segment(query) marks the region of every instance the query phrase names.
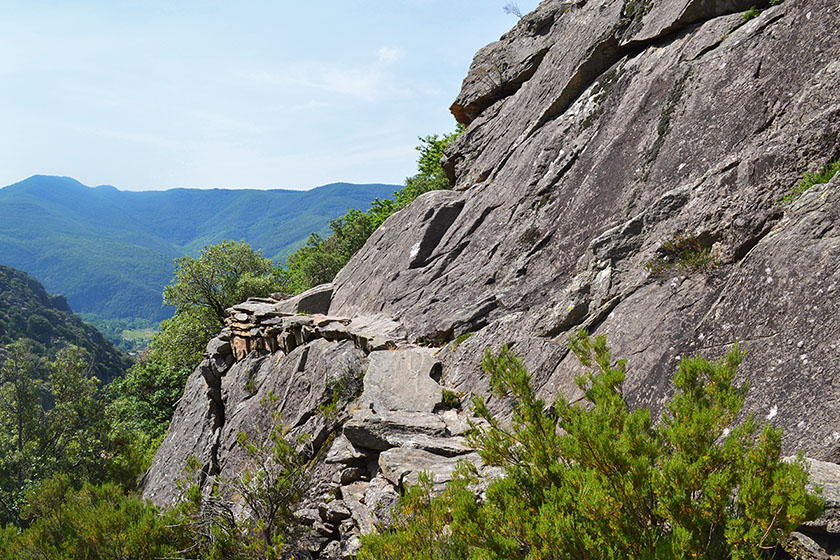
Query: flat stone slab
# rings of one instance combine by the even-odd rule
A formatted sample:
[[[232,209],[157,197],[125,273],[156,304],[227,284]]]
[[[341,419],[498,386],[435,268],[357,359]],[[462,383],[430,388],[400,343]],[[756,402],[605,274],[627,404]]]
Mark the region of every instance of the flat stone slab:
[[[409,348],[409,349],[389,351],[376,351],[369,354],[369,366],[364,378],[364,391],[361,398],[362,403],[371,405],[376,412],[396,411],[433,412],[437,404],[441,402],[442,395],[440,385],[430,376],[440,366],[431,349],[421,348]]]
[[[821,494],[825,502],[825,508],[821,515],[816,519],[803,524],[802,530],[814,531],[836,535],[840,534],[840,465],[834,463],[817,460],[805,457],[805,461],[808,469],[811,485],[821,486]],[[793,458],[785,458],[789,461]]]
[[[333,286],[330,282],[312,288],[295,296],[280,302],[274,305],[274,310],[287,313],[319,314],[326,315],[328,312],[333,292]]]
[[[365,454],[354,446],[343,434],[339,434],[335,439],[326,456],[325,462],[332,464],[338,463],[348,465],[364,464],[365,460]]]
[[[344,434],[350,443],[358,447],[379,450],[389,449],[418,434],[435,437],[445,437],[446,426],[442,419],[435,414],[423,412],[385,412],[377,414],[367,409],[360,409],[354,413],[353,417],[344,425]]]
[[[379,466],[383,476],[396,486],[408,487],[417,483],[421,472],[429,472],[432,476],[435,489],[442,489],[445,484],[453,479],[459,460],[466,460],[480,467],[482,463],[478,453],[472,453],[459,457],[444,457],[423,450],[402,448],[392,448],[381,453],[379,459]]]

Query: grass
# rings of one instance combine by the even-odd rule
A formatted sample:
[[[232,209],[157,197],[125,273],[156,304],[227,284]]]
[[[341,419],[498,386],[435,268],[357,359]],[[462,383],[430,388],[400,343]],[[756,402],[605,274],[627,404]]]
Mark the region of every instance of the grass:
[[[447,389],[442,389],[442,403],[446,409],[456,409],[461,407],[461,399],[459,395],[455,392]]]
[[[454,350],[462,343],[475,334],[474,332],[467,332],[462,334],[455,338],[452,345],[452,349]]]
[[[757,7],[753,6],[743,14],[744,20],[748,21],[758,16],[761,12]]]
[[[657,277],[674,267],[678,266],[680,270],[697,271],[708,271],[717,264],[711,254],[711,248],[707,246],[694,234],[678,232],[671,239],[665,242],[659,250],[660,255],[646,263],[646,268]]]
[[[828,163],[819,171],[815,173],[806,172],[800,180],[798,185],[785,194],[778,204],[789,203],[796,199],[813,186],[817,184],[824,184],[831,180],[840,170],[840,157]]]

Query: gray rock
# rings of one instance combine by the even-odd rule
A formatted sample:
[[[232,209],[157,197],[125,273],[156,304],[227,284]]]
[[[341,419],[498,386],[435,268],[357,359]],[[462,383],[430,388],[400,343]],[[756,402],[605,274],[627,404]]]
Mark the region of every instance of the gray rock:
[[[446,483],[452,480],[459,461],[466,460],[479,467],[482,463],[480,457],[475,452],[460,458],[444,457],[425,451],[417,449],[393,448],[382,452],[379,458],[379,464],[383,476],[393,484],[404,488],[417,484],[420,472],[427,472],[431,475],[435,489],[442,490]]]
[[[441,416],[444,421],[445,422],[448,434],[452,436],[463,436],[469,429],[469,422],[465,414],[459,413],[458,411],[450,409],[443,412]]]
[[[353,445],[323,453],[334,462],[316,462],[308,504],[338,487],[345,464],[364,464],[372,478],[365,488],[347,484],[339,491],[351,516],[345,525],[314,523],[316,552],[332,538],[328,553],[340,558],[351,546],[353,530],[388,520],[398,495],[394,485],[411,484],[422,469],[435,473],[438,486],[451,475],[458,454],[478,460],[463,444],[464,418],[453,411],[430,415],[427,401],[394,396],[404,387],[388,378],[372,380],[368,402],[379,408],[413,407],[427,412],[372,411],[357,401],[328,420],[319,409],[331,396],[326,385],[351,362],[362,371],[384,349],[395,355],[414,342],[439,345],[440,383],[467,395],[488,393],[488,378],[481,368],[482,353],[508,342],[529,368],[540,397],[574,399],[580,395],[574,380],[582,369],[567,348],[568,334],[583,326],[596,335],[608,333],[613,356],[629,358],[624,391],[631,406],[650,406],[656,416],[673,390],[672,376],[680,357],[699,353],[718,358],[738,339],[748,350],[738,376],[752,382],[745,409],[783,429],[786,454],[802,450],[819,460],[840,462],[840,377],[836,375],[840,351],[840,243],[840,177],[812,188],[793,202],[778,203],[807,171],[816,171],[840,153],[840,69],[835,0],[802,0],[771,7],[749,22],[741,14],[754,0],[646,2],[545,0],[499,41],[478,53],[452,111],[468,128],[447,150],[443,164],[455,188],[428,193],[387,219],[335,279],[334,288],[318,287],[308,308],[303,294],[279,303],[253,300],[234,314],[223,338],[239,361],[218,378],[211,362],[190,377],[167,436],[144,482],[144,496],[159,504],[173,503],[185,458],[194,454],[209,473],[230,477],[245,468],[246,458],[234,441],[237,431],[268,433],[276,411],[295,436],[311,431],[314,454],[331,433],[342,431]],[[680,236],[691,238],[716,261],[711,267],[679,268],[667,248]],[[830,507],[823,519],[799,530],[814,541],[837,534]],[[202,374],[222,390],[208,403]],[[508,412],[504,399],[490,399],[489,406],[503,415]],[[468,331],[475,334],[458,345],[448,343]],[[303,310],[331,317],[296,316]]]
[[[832,560],[832,557],[816,542],[805,534],[798,532],[792,532],[783,539],[782,544],[782,549],[789,554],[795,560]]]
[[[235,305],[230,309],[236,314],[236,318],[240,321],[239,314],[244,313],[248,315],[257,317],[274,315],[276,311],[276,302],[273,300],[268,300],[261,298],[249,298],[247,301],[240,304]]]
[[[361,480],[367,476],[367,469],[359,467],[349,467],[341,470],[339,480],[340,484],[345,485]]]
[[[356,448],[347,438],[344,434],[339,434],[335,439],[326,455],[325,462],[330,463],[339,463],[347,465],[357,465],[365,463],[366,456],[364,452]]]
[[[298,295],[284,300],[274,305],[274,310],[281,312],[293,314],[299,313],[308,314],[326,314],[328,313],[333,292],[333,284],[323,284],[312,288]]]
[[[384,450],[399,444],[399,442],[414,435],[424,435],[441,437],[445,435],[445,423],[436,414],[420,412],[395,412],[391,411],[377,414],[367,409],[360,409],[355,412],[350,420],[344,424],[343,433],[350,442],[358,447],[380,450]]]
[[[351,517],[350,511],[346,506],[342,500],[334,500],[328,503],[319,505],[318,510],[321,518],[327,522],[335,524]]]
[[[671,378],[679,356],[701,352],[717,358],[737,338],[749,349],[741,372],[755,381],[745,407],[765,418],[777,406],[773,423],[785,429],[785,452],[801,450],[816,458],[840,462],[840,403],[829,398],[815,410],[813,394],[836,395],[840,309],[825,303],[838,293],[836,183],[815,187],[794,204],[777,204],[806,171],[817,170],[838,153],[838,35],[829,14],[831,0],[811,0],[772,7],[748,22],[738,12],[751,2],[682,1],[650,3],[651,11],[627,14],[623,0],[595,0],[570,6],[544,1],[533,21],[553,22],[535,31],[530,19],[477,58],[457,102],[469,126],[445,153],[456,189],[426,194],[389,218],[336,278],[331,313],[351,316],[381,313],[401,320],[408,339],[443,344],[465,331],[487,332],[469,339],[444,362],[443,378],[458,375],[454,388],[473,394],[487,390],[480,364],[482,348],[509,341],[534,369],[543,395],[574,394],[579,365],[567,352],[567,334],[583,326],[595,334],[609,333],[613,355],[629,357],[626,390],[633,405],[650,405],[656,414],[672,389]],[[664,277],[652,275],[646,265],[661,258],[668,241],[685,232],[716,256],[718,265],[707,270],[668,270]],[[491,88],[480,72],[491,58],[508,64],[510,89]],[[443,208],[459,208],[445,223],[430,224]],[[410,255],[421,239],[428,254],[418,262]],[[550,47],[531,74],[543,44]]]
[[[216,337],[209,342],[206,348],[205,354],[210,358],[223,358],[230,354],[231,354],[231,347],[229,341],[220,339],[221,338]]]
[[[826,533],[831,535],[840,536],[840,465],[808,458],[805,459],[812,487],[820,488],[820,494],[825,501],[825,507],[820,517],[815,520],[804,523],[800,530],[809,532]]]
[[[409,348],[395,351],[376,351],[369,354],[369,366],[364,377],[364,391],[361,398],[363,405],[371,405],[375,412],[396,411],[433,412],[437,404],[441,402],[441,387],[431,376],[440,369],[440,363],[435,359],[433,350],[424,348]]]
[[[314,508],[304,508],[295,512],[295,516],[303,525],[311,526],[320,519],[320,515],[318,510]]]
[[[372,479],[366,492],[364,502],[370,514],[371,518],[375,524],[385,524],[390,523],[392,512],[396,506],[399,498],[399,494],[392,484],[385,478],[380,475]]]

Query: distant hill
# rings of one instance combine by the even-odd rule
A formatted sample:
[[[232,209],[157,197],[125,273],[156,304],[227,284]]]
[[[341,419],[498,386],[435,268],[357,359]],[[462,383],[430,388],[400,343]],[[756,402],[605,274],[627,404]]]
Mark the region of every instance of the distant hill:
[[[93,327],[84,323],[72,313],[63,296],[50,295],[37,280],[22,272],[6,266],[0,266],[0,348],[20,338],[28,338],[34,341],[38,355],[52,357],[62,347],[71,344],[85,348],[94,359],[94,372],[104,383],[122,374],[132,361],[127,355],[119,351]]]
[[[24,270],[40,279],[48,290],[64,294],[72,310],[105,318],[138,317],[159,321],[171,313],[161,307],[161,291],[172,276],[174,259],[186,253],[196,254],[202,246],[226,239],[243,239],[275,261],[279,261],[302,244],[311,232],[325,232],[330,220],[342,215],[350,208],[365,209],[374,198],[390,196],[398,185],[333,183],[307,191],[273,190],[177,189],[162,191],[128,192],[109,186],[90,188],[71,178],[37,175],[0,190],[0,262]]]

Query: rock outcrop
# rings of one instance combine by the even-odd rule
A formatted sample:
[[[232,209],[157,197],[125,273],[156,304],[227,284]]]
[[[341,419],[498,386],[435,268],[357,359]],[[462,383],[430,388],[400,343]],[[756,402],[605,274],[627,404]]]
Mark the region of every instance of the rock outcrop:
[[[229,328],[208,347],[207,359],[192,377],[145,484],[145,496],[163,504],[175,499],[175,480],[188,455],[197,456],[208,478],[234,475],[247,465],[235,442],[237,431],[266,429],[271,417],[259,403],[271,394],[292,434],[310,433],[311,453],[324,454],[300,517],[313,528],[309,548],[314,558],[350,557],[361,534],[385,519],[399,491],[426,469],[445,482],[459,457],[481,464],[463,440],[467,414],[442,407],[442,388],[464,396],[488,391],[480,365],[483,350],[509,343],[524,360],[544,397],[575,398],[578,365],[567,349],[568,334],[580,328],[608,336],[614,355],[629,358],[625,390],[631,403],[658,411],[673,389],[670,378],[681,355],[721,356],[737,339],[748,352],[739,374],[752,385],[745,408],[784,430],[784,448],[820,461],[840,461],[840,175],[790,202],[782,201],[806,171],[815,171],[840,154],[840,8],[834,0],[788,0],[749,19],[742,13],[756,1],[546,0],[499,41],[479,51],[451,111],[468,128],[447,150],[444,162],[455,189],[427,193],[386,221],[332,283],[294,300],[252,300],[232,309]],[[830,504],[824,525],[804,527],[788,546],[795,556],[815,543],[821,554],[834,554],[836,515]],[[336,387],[353,387],[336,400]]]

